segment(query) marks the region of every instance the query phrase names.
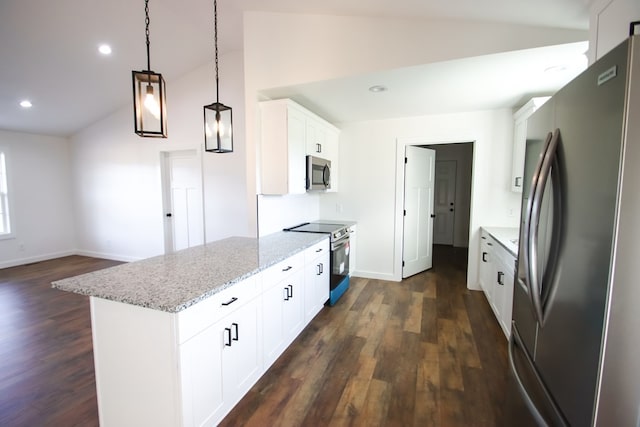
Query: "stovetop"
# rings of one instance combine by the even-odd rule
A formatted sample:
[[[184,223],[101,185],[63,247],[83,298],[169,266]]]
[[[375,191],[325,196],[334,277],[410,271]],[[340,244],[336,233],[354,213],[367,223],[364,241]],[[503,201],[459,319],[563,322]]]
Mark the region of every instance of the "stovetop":
[[[343,237],[348,233],[348,226],[344,224],[333,223],[313,222],[308,223],[303,223],[289,228],[285,228],[283,231],[303,232],[316,233],[331,234],[331,240],[334,241]]]

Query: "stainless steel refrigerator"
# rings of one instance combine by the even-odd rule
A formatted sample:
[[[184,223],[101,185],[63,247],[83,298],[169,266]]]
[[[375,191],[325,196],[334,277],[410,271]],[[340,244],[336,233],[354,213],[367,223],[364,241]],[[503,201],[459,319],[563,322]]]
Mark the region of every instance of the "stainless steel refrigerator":
[[[593,426],[640,426],[640,35],[634,35],[620,45],[559,91],[528,120],[520,239],[514,291],[513,322],[509,350],[511,392],[507,396],[506,425]]]

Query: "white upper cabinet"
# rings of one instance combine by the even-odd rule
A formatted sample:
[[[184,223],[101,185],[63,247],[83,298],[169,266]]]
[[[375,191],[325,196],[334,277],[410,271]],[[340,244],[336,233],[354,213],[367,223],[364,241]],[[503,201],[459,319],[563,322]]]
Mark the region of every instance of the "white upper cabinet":
[[[630,22],[640,21],[640,1],[636,0],[597,0],[592,2],[590,16],[589,64],[593,63],[625,40],[629,35]]]
[[[527,124],[528,118],[551,97],[536,97],[529,101],[514,114],[514,130],[513,153],[512,165],[511,188],[513,192],[521,193],[523,186],[523,177],[526,146]]]
[[[289,99],[266,101],[260,103],[261,121],[261,194],[300,194],[306,192],[306,154],[330,160],[332,164],[331,177],[331,191],[337,191],[338,141],[339,132],[337,128],[315,114]]]

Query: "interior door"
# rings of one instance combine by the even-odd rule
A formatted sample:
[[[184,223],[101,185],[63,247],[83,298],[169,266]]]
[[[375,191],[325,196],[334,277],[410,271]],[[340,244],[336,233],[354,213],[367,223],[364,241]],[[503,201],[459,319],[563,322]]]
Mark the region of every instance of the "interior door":
[[[165,252],[169,253],[204,243],[204,220],[201,169],[196,150],[185,150],[187,151],[164,152],[164,192],[165,226]]]
[[[413,146],[406,146],[405,157],[404,221],[403,246],[403,273],[401,277],[405,278],[431,268],[432,264],[433,229],[433,214],[435,171],[435,150]]]
[[[435,166],[435,199],[434,240],[434,244],[453,245],[453,241],[455,210],[455,194],[456,184],[457,162],[453,160],[436,161]]]

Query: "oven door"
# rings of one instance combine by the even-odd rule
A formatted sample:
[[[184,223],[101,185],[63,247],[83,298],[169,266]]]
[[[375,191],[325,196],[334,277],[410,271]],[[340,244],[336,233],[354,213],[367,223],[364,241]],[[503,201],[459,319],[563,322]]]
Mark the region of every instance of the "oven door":
[[[350,250],[349,235],[347,234],[346,236],[331,243],[331,267],[330,288],[334,289],[348,276],[349,270],[349,254]]]

